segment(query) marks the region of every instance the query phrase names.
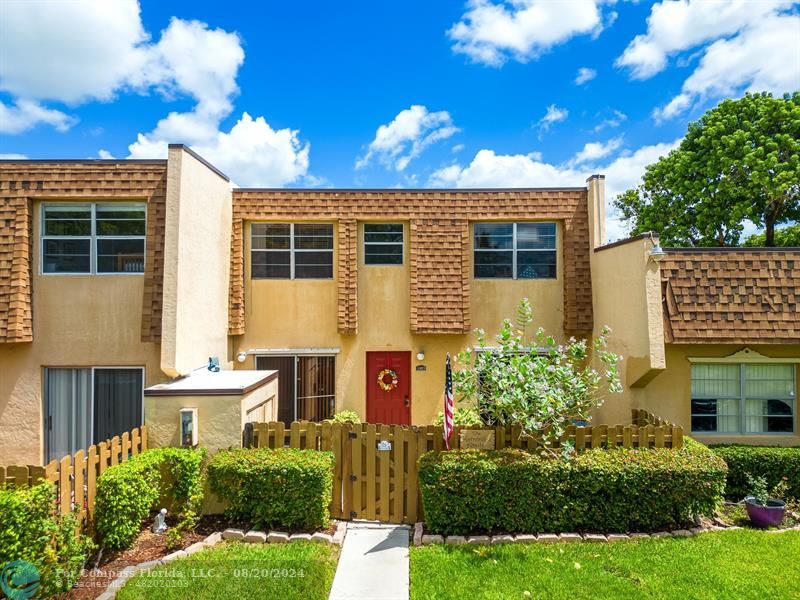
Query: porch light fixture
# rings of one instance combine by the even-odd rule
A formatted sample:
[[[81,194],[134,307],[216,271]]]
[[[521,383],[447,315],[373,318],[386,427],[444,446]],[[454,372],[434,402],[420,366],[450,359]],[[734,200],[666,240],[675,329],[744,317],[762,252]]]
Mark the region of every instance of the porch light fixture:
[[[244,363],[247,357],[247,356],[246,352],[239,352],[237,355],[237,361],[240,363]]]
[[[653,246],[649,253],[649,259],[655,261],[653,262],[659,263],[667,256],[667,252],[664,251],[659,242],[652,232],[650,232],[650,236]]]
[[[424,351],[419,351],[416,356],[416,357],[418,361],[422,361],[425,359],[425,355]]]

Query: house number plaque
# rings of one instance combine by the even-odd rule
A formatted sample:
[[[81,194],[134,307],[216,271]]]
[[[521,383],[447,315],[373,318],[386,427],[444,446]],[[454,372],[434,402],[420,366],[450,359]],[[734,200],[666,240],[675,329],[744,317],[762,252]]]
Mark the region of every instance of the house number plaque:
[[[377,443],[377,450],[380,451],[391,451],[392,445],[390,441],[382,440]]]
[[[491,450],[495,449],[495,430],[462,430],[460,433],[460,449],[468,449]]]

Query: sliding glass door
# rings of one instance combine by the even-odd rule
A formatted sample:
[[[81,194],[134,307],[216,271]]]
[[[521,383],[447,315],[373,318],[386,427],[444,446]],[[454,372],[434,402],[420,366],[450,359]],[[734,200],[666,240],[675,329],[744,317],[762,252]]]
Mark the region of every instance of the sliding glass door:
[[[143,418],[143,370],[139,368],[46,368],[44,374],[44,399],[45,461],[58,460],[79,450],[121,434],[141,425]]]
[[[278,419],[288,425],[294,420],[305,420],[318,422],[331,417],[335,410],[335,356],[311,356],[299,355],[297,356],[262,356],[256,358],[256,368],[260,370],[277,370],[279,379]]]

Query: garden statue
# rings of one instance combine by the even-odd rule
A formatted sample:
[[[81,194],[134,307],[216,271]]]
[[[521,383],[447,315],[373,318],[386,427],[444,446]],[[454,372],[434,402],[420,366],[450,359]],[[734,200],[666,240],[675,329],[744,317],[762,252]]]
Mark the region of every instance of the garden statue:
[[[167,512],[167,508],[162,508],[156,516],[153,524],[152,529],[153,533],[159,534],[164,532],[167,528],[165,521]]]

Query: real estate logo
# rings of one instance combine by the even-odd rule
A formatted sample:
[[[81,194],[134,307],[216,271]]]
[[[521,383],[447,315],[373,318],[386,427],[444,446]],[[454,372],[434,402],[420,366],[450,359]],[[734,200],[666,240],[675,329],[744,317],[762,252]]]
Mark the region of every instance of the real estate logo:
[[[40,588],[41,584],[39,570],[32,564],[23,560],[14,560],[6,564],[0,572],[0,587],[9,600],[27,600],[36,595]]]

